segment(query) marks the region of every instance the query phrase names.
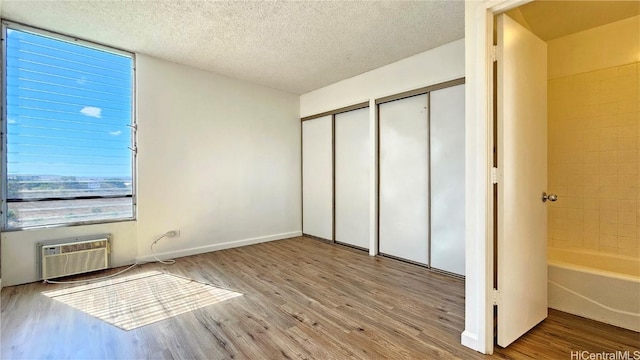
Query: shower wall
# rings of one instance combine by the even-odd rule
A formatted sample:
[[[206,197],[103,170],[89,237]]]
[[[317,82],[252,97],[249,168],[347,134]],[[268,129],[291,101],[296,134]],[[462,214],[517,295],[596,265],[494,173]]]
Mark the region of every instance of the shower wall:
[[[628,19],[549,41],[548,121],[549,191],[558,194],[559,200],[551,205],[549,210],[548,243],[550,247],[584,250],[640,258],[640,206],[639,202],[640,174],[639,140],[640,136],[640,31],[640,16]]]

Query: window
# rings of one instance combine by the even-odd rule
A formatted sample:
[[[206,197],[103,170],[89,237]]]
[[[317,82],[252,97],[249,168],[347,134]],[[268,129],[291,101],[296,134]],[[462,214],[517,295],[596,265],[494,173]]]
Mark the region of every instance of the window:
[[[18,229],[34,227],[134,219],[135,211],[134,175],[135,153],[135,124],[133,116],[133,82],[134,60],[132,54],[9,23],[3,23],[3,82],[4,109],[2,119],[2,215],[4,229]]]

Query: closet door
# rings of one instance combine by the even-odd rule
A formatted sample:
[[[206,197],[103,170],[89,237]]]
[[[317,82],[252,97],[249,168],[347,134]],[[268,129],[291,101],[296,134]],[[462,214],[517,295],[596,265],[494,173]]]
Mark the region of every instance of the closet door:
[[[465,242],[464,238],[465,224],[464,214],[465,198],[464,168],[465,160],[465,110],[464,84],[435,91],[430,93],[430,134],[431,178],[430,182],[431,212],[431,229],[430,233],[431,243],[431,267],[457,274],[464,275],[465,265]]]
[[[369,108],[365,108],[335,115],[335,241],[367,249],[369,248],[369,204],[370,169],[369,152],[370,143],[369,128]]]
[[[302,122],[302,144],[303,172],[302,176],[303,184],[303,233],[329,240],[333,240],[333,188],[332,133],[332,116],[328,116]]]
[[[379,105],[379,134],[380,138],[379,181],[379,252],[418,263],[428,265],[429,259],[428,236],[429,226],[428,199],[429,160],[428,135],[428,95],[419,95]]]

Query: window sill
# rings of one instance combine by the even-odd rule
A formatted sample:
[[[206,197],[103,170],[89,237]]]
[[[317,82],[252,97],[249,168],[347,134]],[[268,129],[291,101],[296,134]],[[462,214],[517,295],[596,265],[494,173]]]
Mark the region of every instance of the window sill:
[[[117,219],[102,221],[91,221],[72,223],[61,224],[49,225],[36,226],[20,228],[9,228],[0,230],[3,234],[4,233],[35,230],[42,230],[58,228],[86,226],[93,225],[109,224],[118,223],[133,222],[137,222],[137,218],[128,218],[124,219]]]

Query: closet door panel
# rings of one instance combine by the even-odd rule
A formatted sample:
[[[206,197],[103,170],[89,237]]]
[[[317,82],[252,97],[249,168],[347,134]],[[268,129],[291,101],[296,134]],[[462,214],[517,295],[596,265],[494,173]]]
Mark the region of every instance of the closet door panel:
[[[428,235],[429,228],[428,199],[429,160],[428,145],[429,134],[428,125],[428,95],[420,95],[379,105],[380,166],[379,227],[379,249],[381,253],[428,265],[429,260]]]
[[[465,117],[465,103],[464,84],[431,92],[430,105],[430,127],[431,137],[430,144],[431,168],[431,266],[435,268],[458,274],[464,275],[465,265],[465,241],[464,237],[465,227],[464,209],[465,205]]]
[[[369,122],[369,107],[335,115],[335,241],[367,249],[369,248],[369,205],[370,168],[369,149],[370,145]]]
[[[333,183],[332,138],[332,116],[328,116],[302,122],[302,147],[303,169],[302,173],[303,185],[303,233],[329,240],[333,240]]]

